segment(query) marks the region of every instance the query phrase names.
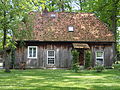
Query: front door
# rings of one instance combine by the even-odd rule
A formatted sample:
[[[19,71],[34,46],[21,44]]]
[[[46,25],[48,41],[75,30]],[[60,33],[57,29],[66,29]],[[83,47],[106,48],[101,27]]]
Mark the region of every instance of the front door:
[[[79,65],[84,65],[84,50],[82,49],[80,49],[78,50],[79,54]]]

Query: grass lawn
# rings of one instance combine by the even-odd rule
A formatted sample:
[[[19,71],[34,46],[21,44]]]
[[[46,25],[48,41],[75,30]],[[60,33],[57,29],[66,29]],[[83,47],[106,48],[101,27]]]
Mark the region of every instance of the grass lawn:
[[[12,72],[10,73],[4,73],[3,70],[0,70],[0,90],[8,89],[12,89],[16,90],[17,89],[24,90],[28,90],[32,89],[37,90],[120,90],[120,71],[114,70],[106,70],[101,73],[97,73],[94,71],[87,71],[87,70],[79,72],[80,73],[74,73],[73,71],[69,70],[48,70],[34,69],[31,69],[27,70],[12,70]]]

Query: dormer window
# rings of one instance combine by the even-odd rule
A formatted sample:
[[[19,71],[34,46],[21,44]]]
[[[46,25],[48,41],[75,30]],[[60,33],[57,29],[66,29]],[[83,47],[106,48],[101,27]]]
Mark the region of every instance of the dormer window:
[[[68,29],[69,32],[73,32],[74,31],[74,27],[73,26],[69,26]]]
[[[56,17],[56,14],[51,14],[50,16],[54,18]]]

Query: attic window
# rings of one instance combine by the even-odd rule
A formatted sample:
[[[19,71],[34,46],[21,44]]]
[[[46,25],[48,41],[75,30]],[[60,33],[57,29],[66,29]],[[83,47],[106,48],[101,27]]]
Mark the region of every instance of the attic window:
[[[74,27],[73,26],[69,26],[68,29],[69,32],[73,32],[74,31]]]
[[[54,14],[49,15],[54,18],[57,16]]]

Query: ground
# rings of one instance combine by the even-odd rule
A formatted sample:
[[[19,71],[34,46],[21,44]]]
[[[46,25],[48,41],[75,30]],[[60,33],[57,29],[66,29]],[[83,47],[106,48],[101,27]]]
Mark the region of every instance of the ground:
[[[28,70],[12,70],[12,72],[10,73],[6,73],[2,71],[4,70],[0,70],[0,90],[8,89],[12,89],[16,90],[17,89],[24,90],[28,90],[32,89],[37,90],[120,90],[120,71],[116,70],[106,70],[101,73],[97,73],[94,71],[90,71],[86,70],[78,72],[79,73],[74,73],[73,71],[69,70],[48,70],[34,69],[30,69]]]

